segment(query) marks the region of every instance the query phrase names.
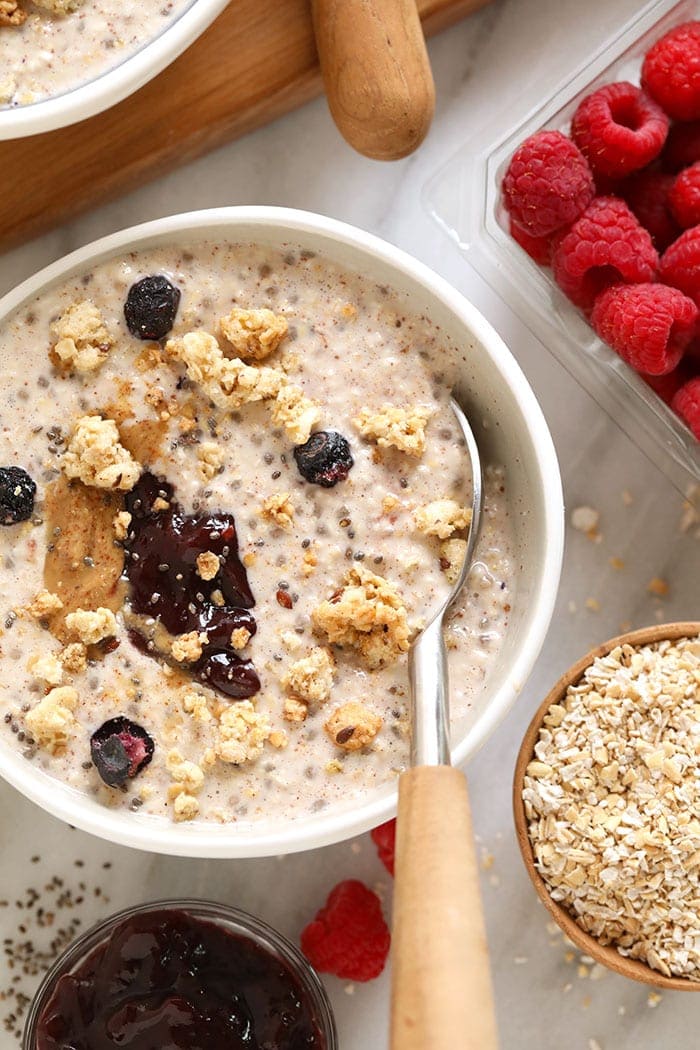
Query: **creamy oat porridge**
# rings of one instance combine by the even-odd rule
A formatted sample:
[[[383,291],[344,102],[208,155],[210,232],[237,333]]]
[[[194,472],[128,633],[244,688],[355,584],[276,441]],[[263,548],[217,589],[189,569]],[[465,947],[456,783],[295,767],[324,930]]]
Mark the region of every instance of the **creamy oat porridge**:
[[[199,243],[183,250],[159,249],[109,261],[26,304],[0,328],[0,364],[4,393],[0,413],[0,732],[34,764],[103,803],[180,820],[244,821],[309,813],[360,796],[397,776],[408,753],[407,649],[414,634],[442,602],[460,564],[469,517],[469,466],[448,401],[452,379],[473,349],[453,345],[424,317],[411,315],[406,298],[294,245],[277,252],[248,245]],[[500,651],[512,604],[515,567],[506,476],[493,464],[486,475],[486,506],[476,565],[448,630],[453,717],[463,721]]]
[[[25,105],[62,94],[106,72],[126,59],[165,30],[195,0],[149,0],[136,4],[125,4],[119,0],[0,0],[0,107]]]

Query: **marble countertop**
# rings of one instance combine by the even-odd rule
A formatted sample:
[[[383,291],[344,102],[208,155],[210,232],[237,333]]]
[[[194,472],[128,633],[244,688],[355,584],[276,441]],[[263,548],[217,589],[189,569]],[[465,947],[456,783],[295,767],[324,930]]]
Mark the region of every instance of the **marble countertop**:
[[[654,1050],[672,1043],[679,1050],[697,1045],[696,1001],[680,992],[650,998],[648,989],[587,965],[553,930],[528,881],[515,845],[510,808],[510,780],[518,744],[533,710],[560,673],[592,644],[619,632],[621,625],[696,618],[700,543],[692,531],[680,533],[681,498],[468,266],[426,214],[419,198],[426,181],[477,127],[516,120],[636,10],[638,0],[500,0],[430,43],[438,91],[438,111],[430,137],[416,156],[391,166],[357,157],[341,142],[321,101],[0,259],[0,292],[72,248],[127,225],[177,211],[235,203],[283,204],[323,212],[367,228],[417,255],[469,296],[496,327],[519,360],[541,401],[558,449],[568,508],[585,503],[601,511],[602,543],[570,530],[558,606],[537,666],[512,713],[469,766],[476,829],[483,854],[483,890],[503,1050]],[[358,877],[380,887],[389,907],[391,888],[368,837],[305,855],[239,862],[199,862],[146,855],[93,840],[50,819],[8,787],[0,784],[0,938],[17,939],[28,886],[56,898],[56,890],[44,891],[55,875],[83,902],[71,911],[58,909],[53,929],[29,930],[27,936],[49,939],[75,915],[84,925],[129,902],[177,895],[215,897],[255,912],[293,938],[339,878]],[[351,986],[332,978],[326,982],[336,1010],[342,1050],[386,1046],[388,982],[387,975],[366,986]],[[646,585],[653,575],[666,579],[671,587],[664,600],[647,593]],[[17,1040],[0,1024],[0,1050],[16,1050]],[[19,985],[30,994],[37,979],[22,979]],[[611,556],[625,561],[622,570],[610,567]],[[0,1022],[10,1012],[0,1000]],[[622,489],[628,490],[634,502],[623,502]]]

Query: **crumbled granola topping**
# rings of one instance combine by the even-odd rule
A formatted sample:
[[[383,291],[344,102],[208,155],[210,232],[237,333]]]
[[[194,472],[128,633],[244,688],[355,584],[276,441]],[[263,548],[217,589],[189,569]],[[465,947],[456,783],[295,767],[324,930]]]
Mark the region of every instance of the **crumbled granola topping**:
[[[50,331],[55,340],[51,349],[57,360],[61,365],[82,374],[97,370],[106,360],[114,341],[105,326],[104,319],[98,308],[89,299],[72,304],[50,327]]]
[[[81,6],[83,0],[33,0],[35,6],[42,8],[56,14],[67,14],[72,12]]]
[[[288,324],[285,318],[266,308],[249,310],[235,307],[229,314],[221,318],[219,325],[221,333],[234,349],[238,357],[244,360],[262,360],[276,350],[288,332]]]
[[[321,704],[328,700],[331,694],[335,669],[335,662],[330,651],[322,647],[314,647],[307,656],[292,663],[281,680],[284,688],[295,698],[307,704]]]
[[[421,457],[425,448],[425,429],[432,412],[423,406],[413,406],[405,409],[385,402],[377,412],[364,406],[353,422],[363,436],[375,441],[381,447],[394,447],[410,455]]]
[[[344,578],[343,585],[330,599],[321,603],[312,613],[312,621],[316,629],[325,633],[331,643],[356,649],[370,669],[376,669],[396,661],[400,655],[408,650],[410,636],[405,605],[397,589],[384,578],[360,565],[349,570]]]
[[[443,541],[440,547],[440,566],[446,577],[448,583],[453,584],[456,582],[462,569],[467,549],[467,542],[462,539],[454,538]]]
[[[183,791],[192,794],[198,792],[204,783],[204,772],[198,765],[185,759],[178,749],[174,748],[167,753],[165,764],[167,771],[175,782],[169,789],[169,794],[172,799]]]
[[[324,729],[332,742],[338,747],[346,751],[357,751],[369,745],[374,739],[382,727],[382,719],[363,704],[352,700],[335,709],[325,724]]]
[[[140,476],[141,467],[120,443],[118,430],[115,421],[97,416],[84,416],[77,421],[74,431],[62,460],[62,467],[67,477],[78,479],[87,485],[105,489],[132,490]]]
[[[640,647],[622,646],[595,660],[576,685],[569,688],[563,702],[552,706],[546,715],[524,780],[523,797],[536,864],[554,899],[565,906],[583,929],[605,944],[613,944],[622,955],[640,959],[661,973],[700,979],[700,953],[697,942],[697,904],[700,875],[700,832],[697,757],[700,740],[700,638],[691,638]]]
[[[78,692],[71,687],[64,686],[53,689],[32,709],[26,715],[25,722],[27,729],[36,742],[53,754],[61,750],[67,743],[76,723],[73,713],[78,704]]]
[[[261,515],[263,519],[283,528],[288,528],[292,526],[294,515],[294,508],[291,502],[290,494],[287,491],[274,494],[265,500],[262,506]]]
[[[19,0],[0,0],[0,26],[18,26],[24,23],[27,17],[27,13],[20,5]]]
[[[214,553],[210,551],[199,553],[196,560],[197,572],[201,579],[205,581],[211,581],[216,577],[220,569],[220,564],[219,557]]]
[[[231,634],[230,641],[232,648],[239,651],[245,649],[251,637],[251,633],[244,627],[240,627],[233,630]]]
[[[66,629],[84,645],[98,644],[101,640],[117,636],[118,626],[113,612],[104,606],[94,610],[84,610],[80,608],[66,617]]]
[[[46,590],[41,590],[26,608],[27,611],[32,618],[39,620],[43,620],[60,611],[63,607],[63,603],[59,596]]]
[[[287,383],[281,387],[271,407],[272,421],[277,425],[284,426],[291,441],[296,445],[301,445],[307,442],[313,429],[319,422],[322,417],[317,403],[305,396],[302,390],[295,385]]]
[[[116,540],[123,541],[127,539],[132,519],[132,515],[126,511],[121,511],[115,515],[113,522],[113,526]]]
[[[215,746],[216,757],[226,763],[240,765],[254,761],[262,754],[264,743],[270,738],[272,730],[267,716],[257,712],[249,699],[231,704],[220,715],[218,739]]]
[[[202,442],[197,449],[197,457],[199,461],[199,468],[201,476],[206,480],[210,480],[218,474],[225,460],[225,454],[223,448],[215,442]]]
[[[27,664],[27,669],[32,676],[41,681],[52,686],[58,686],[63,682],[64,667],[60,660],[55,653],[47,652],[34,654],[29,660]]]
[[[200,722],[207,723],[211,722],[213,718],[206,695],[190,688],[186,688],[182,696],[182,706],[184,711],[189,714],[196,720]]]
[[[288,721],[294,723],[301,723],[305,721],[308,715],[309,711],[307,704],[294,697],[287,697],[284,702],[283,711],[283,717]]]
[[[66,672],[71,675],[79,674],[85,671],[87,666],[87,651],[85,645],[81,642],[69,643],[59,654],[59,658]]]
[[[214,402],[229,409],[238,408],[247,403],[275,398],[286,379],[285,374],[269,367],[252,367],[237,358],[230,359],[225,357],[215,337],[203,331],[195,331],[185,334],[182,338],[169,340],[165,348],[168,356],[185,364],[189,379],[201,386],[205,394]]]
[[[413,516],[417,529],[428,536],[436,536],[441,539],[448,539],[454,532],[468,528],[471,522],[472,513],[470,509],[462,506],[454,499],[439,499],[416,509]]]
[[[171,655],[177,662],[193,663],[200,659],[202,655],[203,647],[207,641],[207,635],[203,632],[197,632],[196,630],[177,636],[173,641],[171,647]]]

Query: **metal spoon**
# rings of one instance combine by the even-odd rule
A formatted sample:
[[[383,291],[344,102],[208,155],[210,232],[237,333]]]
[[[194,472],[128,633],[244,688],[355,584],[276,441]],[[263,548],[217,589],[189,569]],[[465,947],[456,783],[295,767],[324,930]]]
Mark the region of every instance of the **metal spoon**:
[[[486,942],[466,778],[462,772],[450,767],[448,673],[444,636],[444,619],[459,595],[470,572],[481,520],[483,479],[478,446],[464,412],[453,398],[451,404],[465,441],[472,472],[472,515],[462,569],[444,604],[414,641],[408,658],[412,705],[411,767],[399,779],[392,960],[391,1049],[398,1050],[497,1050],[498,1044]]]

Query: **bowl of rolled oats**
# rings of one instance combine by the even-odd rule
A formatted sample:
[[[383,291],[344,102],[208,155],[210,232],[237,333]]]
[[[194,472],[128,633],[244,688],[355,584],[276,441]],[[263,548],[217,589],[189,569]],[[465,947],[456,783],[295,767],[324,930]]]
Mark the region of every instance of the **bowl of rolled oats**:
[[[23,793],[65,821],[112,840],[163,852],[205,856],[264,855],[323,845],[379,825],[395,813],[397,778],[408,762],[410,732],[407,657],[412,638],[441,606],[464,557],[471,493],[468,457],[449,404],[453,389],[468,413],[485,463],[485,511],[473,571],[447,627],[454,760],[465,762],[506,714],[526,679],[548,628],[557,588],[562,552],[562,496],[553,444],[535,397],[505,346],[472,305],[431,271],[385,242],[331,219],[277,208],[230,208],[163,219],[98,241],[40,273],[0,302],[0,680],[0,772]]]
[[[700,990],[700,934],[697,917],[700,888],[700,840],[698,758],[700,751],[700,622],[682,622],[636,630],[610,640],[584,656],[557,683],[533,717],[520,749],[514,777],[513,800],[518,843],[529,875],[542,902],[570,940],[598,962],[627,977],[666,989]]]
[[[159,73],[195,40],[226,6],[227,0],[148,0],[128,5],[119,0],[1,0],[0,5],[0,139],[11,139],[45,132],[81,121],[121,101]]]

